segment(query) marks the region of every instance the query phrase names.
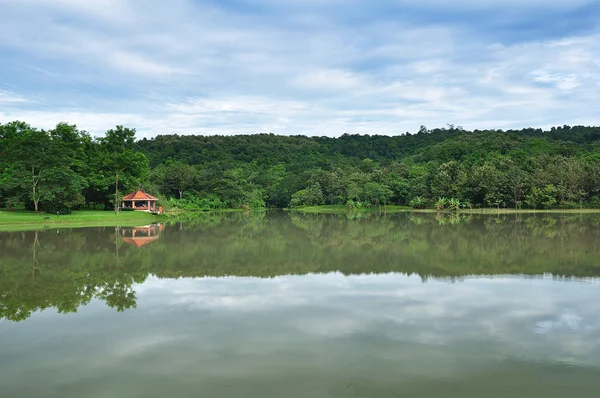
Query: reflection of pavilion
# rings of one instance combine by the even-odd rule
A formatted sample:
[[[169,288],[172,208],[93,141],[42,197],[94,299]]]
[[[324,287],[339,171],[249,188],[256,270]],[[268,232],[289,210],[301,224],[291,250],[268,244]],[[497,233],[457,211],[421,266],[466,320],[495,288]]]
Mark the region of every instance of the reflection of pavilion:
[[[145,226],[132,228],[122,228],[121,230],[123,238],[125,242],[138,247],[141,247],[154,241],[159,239],[159,232],[164,229],[164,224],[153,224]]]

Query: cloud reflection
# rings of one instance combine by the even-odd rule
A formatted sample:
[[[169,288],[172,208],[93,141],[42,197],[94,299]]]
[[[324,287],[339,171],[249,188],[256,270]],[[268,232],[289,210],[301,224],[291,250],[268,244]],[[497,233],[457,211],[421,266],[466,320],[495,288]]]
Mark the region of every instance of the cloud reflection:
[[[555,358],[559,361],[600,365],[600,359],[592,353],[598,348],[600,301],[596,283],[570,283],[555,281],[549,278],[536,279],[502,278],[465,278],[460,284],[441,281],[422,282],[419,277],[396,274],[346,276],[333,272],[325,275],[283,276],[270,279],[246,278],[206,278],[175,280],[163,280],[153,277],[137,288],[141,306],[168,307],[171,311],[207,312],[216,317],[239,317],[241,322],[249,316],[265,320],[265,325],[273,325],[291,336],[293,340],[320,340],[374,336],[390,341],[452,347],[466,347],[481,343],[496,349],[499,358]]]

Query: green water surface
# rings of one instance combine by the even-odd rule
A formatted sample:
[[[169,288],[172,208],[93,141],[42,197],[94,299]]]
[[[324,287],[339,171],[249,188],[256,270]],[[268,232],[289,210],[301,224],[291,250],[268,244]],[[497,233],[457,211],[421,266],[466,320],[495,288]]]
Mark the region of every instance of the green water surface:
[[[271,212],[240,214],[204,214],[164,224],[129,228],[111,227],[0,233],[0,397],[233,397],[598,397],[600,393],[600,260],[600,215],[556,214],[505,215],[397,214],[341,214],[329,215]]]

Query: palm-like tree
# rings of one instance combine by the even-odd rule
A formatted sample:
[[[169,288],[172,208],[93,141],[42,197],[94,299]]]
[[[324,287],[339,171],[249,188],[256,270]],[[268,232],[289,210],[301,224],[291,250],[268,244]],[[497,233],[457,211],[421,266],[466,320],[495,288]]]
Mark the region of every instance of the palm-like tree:
[[[441,198],[440,198],[436,201],[435,206],[436,210],[441,211],[443,211],[446,207],[448,203],[448,199],[444,197],[443,197]]]

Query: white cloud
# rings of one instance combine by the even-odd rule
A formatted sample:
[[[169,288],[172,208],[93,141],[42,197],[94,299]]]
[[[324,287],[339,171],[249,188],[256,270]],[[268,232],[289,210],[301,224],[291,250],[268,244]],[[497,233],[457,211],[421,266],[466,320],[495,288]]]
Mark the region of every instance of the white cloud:
[[[590,377],[599,367],[600,330],[598,280],[556,281],[550,278],[524,279],[515,276],[497,277],[464,277],[454,283],[443,280],[430,280],[424,284],[420,278],[396,274],[346,276],[334,273],[322,275],[282,276],[269,279],[235,277],[162,279],[151,277],[136,287],[138,309],[119,313],[96,300],[69,316],[51,311],[35,314],[23,323],[3,323],[0,350],[9,359],[0,373],[0,383],[10,391],[21,391],[30,397],[42,394],[38,383],[29,383],[33,374],[39,380],[49,377],[43,391],[54,391],[68,385],[88,387],[102,385],[102,392],[117,394],[146,385],[145,395],[156,393],[157,385],[167,382],[196,389],[222,391],[240,388],[236,396],[264,396],[265,387],[276,396],[289,396],[290,385],[295,383],[299,396],[307,396],[307,379],[316,390],[310,396],[329,395],[354,380],[363,387],[370,385],[394,386],[404,382],[427,385],[432,380],[469,388],[475,376],[490,380],[511,371],[541,372],[569,367],[566,377]],[[156,378],[158,384],[134,383],[122,376],[123,369],[135,369],[136,374]],[[524,377],[518,380],[521,390],[540,391],[540,385]],[[64,375],[55,382],[54,373]],[[274,386],[283,386],[281,394]]]
[[[569,91],[574,89],[580,85],[579,80],[577,76],[572,74],[566,75],[554,74],[544,70],[533,71],[534,79],[537,82],[554,84],[558,88],[562,90]]]
[[[374,12],[364,0],[340,3],[249,1],[240,9],[200,1],[178,0],[167,6],[160,1],[104,0],[100,2],[35,0],[27,3],[13,0],[5,2],[0,21],[0,49],[9,55],[0,70],[10,84],[11,108],[0,111],[0,123],[20,118],[45,129],[66,118],[97,135],[117,124],[134,125],[142,136],[170,133],[230,134],[268,132],[285,134],[340,135],[346,132],[395,134],[417,130],[420,125],[441,126],[451,123],[470,128],[506,128],[598,123],[594,104],[599,100],[600,70],[600,31],[568,31],[560,38],[542,33],[523,39],[503,38],[503,30],[481,29],[465,20],[443,20],[427,14],[432,7],[486,8],[485,18],[493,18],[494,10],[540,7],[540,1],[511,2],[458,0],[425,6],[420,2],[409,0],[395,2],[410,5],[408,9],[420,14],[392,16]],[[575,2],[559,1],[544,5],[546,12],[567,13],[592,3],[583,0]],[[7,94],[0,90],[0,102],[7,103]],[[35,96],[36,101],[15,101]],[[534,18],[528,10],[520,14]]]
[[[13,104],[26,102],[26,99],[22,96],[6,91],[0,90],[0,104]]]
[[[277,319],[277,334],[286,330],[296,342],[305,339],[335,339],[359,334],[376,335],[385,340],[419,343],[447,347],[454,347],[482,342],[491,347],[498,347],[496,360],[519,358],[586,364],[594,363],[593,350],[600,332],[600,326],[595,315],[600,308],[596,299],[596,283],[577,284],[553,281],[549,278],[523,280],[516,277],[465,277],[457,285],[442,281],[429,281],[423,284],[420,278],[396,274],[346,276],[336,273],[322,275],[282,276],[270,279],[248,278],[204,278],[173,280],[149,278],[138,291],[139,300],[150,308],[155,306],[166,307],[173,311],[208,312],[228,319],[232,316],[244,319],[251,313],[253,318]]]

